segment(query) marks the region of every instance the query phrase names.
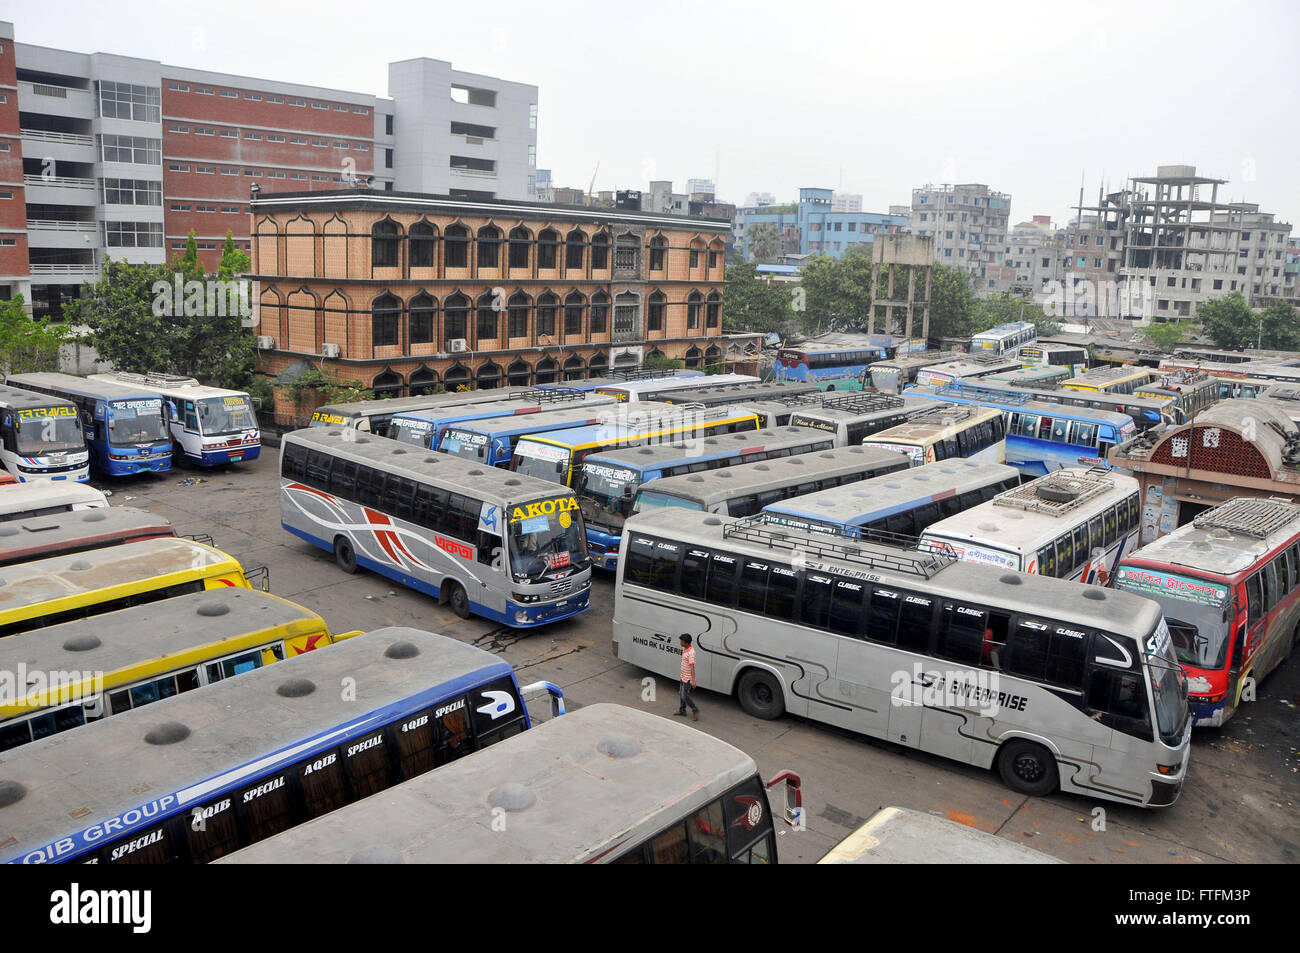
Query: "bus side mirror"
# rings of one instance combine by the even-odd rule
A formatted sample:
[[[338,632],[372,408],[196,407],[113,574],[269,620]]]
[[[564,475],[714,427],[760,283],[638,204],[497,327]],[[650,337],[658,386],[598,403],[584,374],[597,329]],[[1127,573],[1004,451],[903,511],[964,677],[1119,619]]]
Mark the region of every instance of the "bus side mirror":
[[[791,771],[785,770],[780,772],[766,782],[766,786],[769,790],[779,783],[784,782],[784,821],[792,827],[799,827],[803,819],[801,780],[799,776]]]
[[[625,501],[632,501],[635,497],[634,487],[628,486],[624,486],[622,489],[622,499]]]

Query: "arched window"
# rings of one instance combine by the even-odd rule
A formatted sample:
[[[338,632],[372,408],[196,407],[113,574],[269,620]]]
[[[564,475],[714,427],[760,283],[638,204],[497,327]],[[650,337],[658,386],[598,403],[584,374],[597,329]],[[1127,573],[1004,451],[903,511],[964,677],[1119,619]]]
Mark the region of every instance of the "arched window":
[[[559,241],[559,234],[552,229],[548,228],[540,232],[538,239],[538,269],[553,269],[557,267],[557,252]]]
[[[631,292],[619,293],[615,301],[613,330],[617,340],[625,340],[628,335],[640,335],[640,319],[639,296]]]
[[[703,298],[698,291],[692,291],[688,297],[687,324],[687,329],[698,329],[700,326],[700,311],[703,300]]]
[[[377,398],[399,396],[403,385],[403,377],[389,368],[373,379],[371,387]]]
[[[401,300],[386,292],[373,300],[372,305],[372,345],[376,347],[396,345],[400,343],[399,330],[402,307]]]
[[[576,290],[566,296],[564,312],[564,336],[581,336],[583,332],[583,310],[585,302],[584,296]]]
[[[614,265],[616,269],[626,271],[639,272],[640,241],[635,234],[624,234],[617,237],[615,245]]]
[[[499,268],[500,252],[500,246],[502,239],[502,232],[494,226],[486,225],[479,229],[477,237],[478,241],[477,262],[479,268]]]
[[[436,340],[435,331],[436,301],[429,295],[422,291],[412,298],[409,305],[409,337],[411,345],[432,343]]]
[[[704,242],[699,238],[692,240],[689,253],[689,268],[693,269],[699,267],[700,263],[700,257],[704,249]]]
[[[469,232],[464,226],[455,224],[447,227],[444,238],[444,254],[446,268],[464,268],[468,266]]]
[[[718,292],[715,291],[710,293],[707,300],[706,313],[706,326],[710,328],[717,328],[720,324],[720,313],[722,298]]]
[[[522,359],[518,359],[509,365],[507,372],[507,380],[509,386],[528,386],[530,382],[532,370],[530,366]]]
[[[565,235],[565,269],[577,270],[582,268],[586,238],[585,234],[579,229],[575,228]]]
[[[446,371],[444,375],[444,389],[449,392],[462,391],[467,391],[471,389],[470,384],[471,377],[468,368],[458,362]]]
[[[412,224],[409,231],[410,254],[410,264],[411,268],[420,267],[431,268],[435,266],[436,258],[436,244],[437,232],[435,227],[426,222],[417,222]]]
[[[397,267],[400,263],[400,242],[401,230],[399,225],[390,219],[385,219],[372,226],[372,267]]]
[[[547,357],[538,363],[536,368],[535,381],[538,384],[554,383],[556,378],[558,369],[555,361],[551,358]]]
[[[615,367],[624,367],[630,365],[636,365],[638,360],[635,354],[624,350],[615,357]],[[663,357],[662,353],[656,350],[651,356],[657,355]]]
[[[706,350],[704,355],[706,365],[712,365],[717,363],[721,357],[721,350],[715,345],[711,345]]]
[[[595,270],[603,270],[609,268],[609,249],[610,243],[609,232],[601,231],[591,238],[591,267]]]
[[[647,331],[663,331],[665,326],[666,296],[661,292],[656,290],[648,298],[648,308]]]
[[[437,390],[439,380],[437,372],[423,365],[410,375],[408,388],[410,396],[419,396],[433,393]]]
[[[450,350],[450,341],[457,339],[464,339],[468,337],[467,332],[469,301],[464,295],[457,293],[444,300],[444,349]]]
[[[500,312],[497,308],[497,299],[492,291],[488,291],[479,296],[477,300],[477,312],[476,329],[477,337],[481,340],[492,340],[497,338],[499,333],[499,320]]]
[[[518,291],[509,298],[508,309],[508,338],[519,338],[528,336],[528,315],[530,304],[529,296],[522,291]]]
[[[590,311],[590,329],[592,334],[604,334],[608,329],[609,296],[603,291],[598,291],[592,297]]]
[[[698,368],[701,362],[701,352],[697,347],[693,346],[687,350],[685,357],[685,365],[689,368]]]
[[[564,362],[563,368],[565,380],[578,380],[583,378],[586,373],[586,367],[585,363],[581,357],[577,355],[573,355]]]
[[[529,263],[529,248],[531,241],[531,234],[528,229],[521,225],[511,230],[509,236],[508,263],[510,268],[527,268]]]
[[[537,303],[537,336],[554,336],[556,325],[556,314],[558,307],[558,299],[554,294],[548,291],[539,296]]]
[[[666,262],[668,242],[662,235],[657,235],[650,240],[649,265],[649,271],[663,271],[666,267]]]
[[[592,378],[607,376],[608,368],[608,359],[603,351],[592,356],[589,362],[589,373]]]
[[[647,355],[647,358],[654,359],[663,359],[667,356],[660,349],[656,347]]]
[[[490,361],[479,368],[476,377],[476,388],[482,390],[499,388],[502,381],[502,371],[500,366]]]

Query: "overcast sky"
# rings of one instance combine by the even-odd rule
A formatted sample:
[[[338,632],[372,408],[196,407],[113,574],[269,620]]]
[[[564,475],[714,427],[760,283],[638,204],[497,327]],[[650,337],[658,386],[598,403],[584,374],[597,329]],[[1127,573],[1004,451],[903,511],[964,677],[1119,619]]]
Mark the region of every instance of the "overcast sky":
[[[1220,197],[1255,202],[1293,224],[1300,215],[1300,151],[1295,54],[1300,47],[1300,5],[1293,2],[1043,3],[904,2],[879,5],[823,2],[513,2],[243,2],[0,1],[0,17],[14,22],[17,41],[85,52],[107,51],[179,65],[386,95],[388,62],[420,56],[451,61],[453,67],[539,86],[538,165],[553,170],[556,185],[602,189],[645,187],[650,179],[717,178],[720,198],[738,203],[755,190],[793,201],[802,185],[862,193],[867,211],[910,202],[910,190],[929,182],[982,182],[1012,195],[1012,223],[1043,213],[1064,224],[1083,184],[1090,203],[1102,183],[1118,189],[1129,175],[1153,174],[1159,164],[1186,163],[1227,181]]]

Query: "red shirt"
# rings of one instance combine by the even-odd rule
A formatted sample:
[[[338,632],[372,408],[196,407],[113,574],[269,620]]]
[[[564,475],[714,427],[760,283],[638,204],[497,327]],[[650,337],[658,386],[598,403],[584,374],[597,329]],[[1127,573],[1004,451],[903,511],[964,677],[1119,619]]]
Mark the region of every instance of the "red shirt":
[[[695,651],[693,645],[685,648],[682,654],[681,677],[681,681],[686,682],[695,683],[694,671],[695,663]]]

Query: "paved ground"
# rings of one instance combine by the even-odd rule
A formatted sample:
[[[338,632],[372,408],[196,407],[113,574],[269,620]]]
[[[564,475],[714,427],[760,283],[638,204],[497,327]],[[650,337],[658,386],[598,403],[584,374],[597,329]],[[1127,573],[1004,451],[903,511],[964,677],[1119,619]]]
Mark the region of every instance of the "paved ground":
[[[1190,777],[1176,806],[1152,812],[1065,795],[1031,799],[1012,793],[991,773],[787,715],[771,723],[750,718],[731,698],[702,692],[700,728],[751,753],[766,776],[787,767],[803,776],[808,830],[782,833],[779,848],[784,862],[813,862],[881,806],[896,805],[937,813],[1077,863],[1300,862],[1300,659],[1293,658],[1263,684],[1259,700],[1246,708],[1224,729],[1199,731],[1194,737]],[[288,535],[279,525],[275,469],[279,452],[270,448],[258,462],[210,471],[183,470],[132,481],[97,482],[113,491],[112,503],[154,509],[171,519],[181,533],[210,533],[217,544],[247,565],[269,565],[272,591],[316,610],[338,631],[408,623],[487,648],[512,664],[524,680],[548,679],[560,685],[573,705],[607,701],[640,707],[645,672],[615,660],[609,634],[614,592],[609,576],[597,576],[590,612],[550,627],[522,632],[479,619],[462,620],[430,599],[371,574],[344,575],[329,556]],[[676,706],[676,684],[659,678],[654,709],[668,715]],[[1104,830],[1093,816],[1095,808],[1104,809]]]

